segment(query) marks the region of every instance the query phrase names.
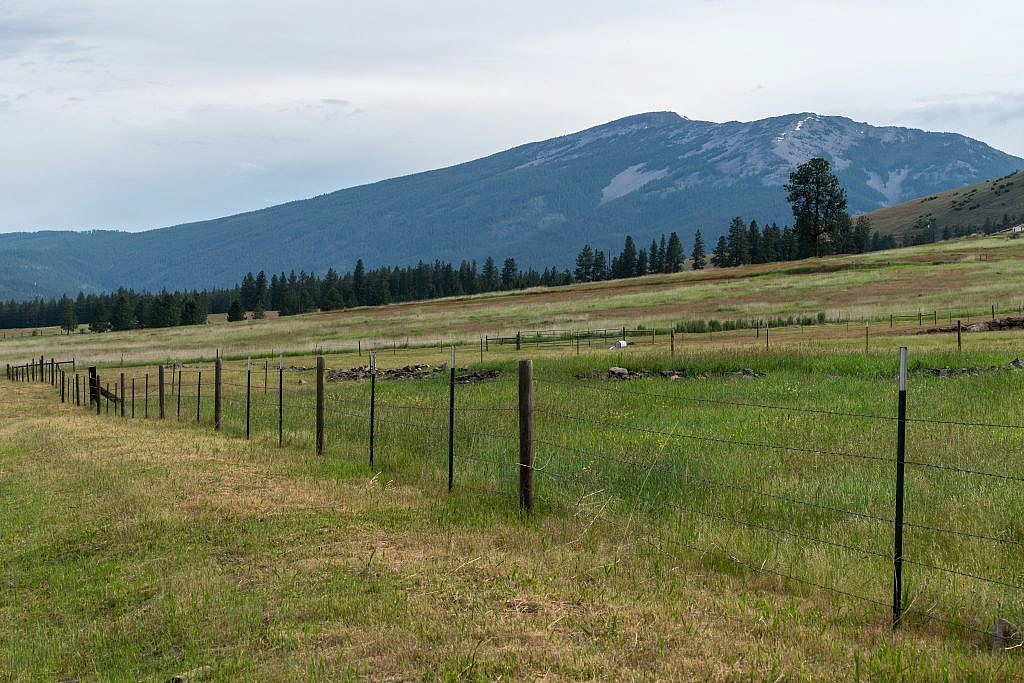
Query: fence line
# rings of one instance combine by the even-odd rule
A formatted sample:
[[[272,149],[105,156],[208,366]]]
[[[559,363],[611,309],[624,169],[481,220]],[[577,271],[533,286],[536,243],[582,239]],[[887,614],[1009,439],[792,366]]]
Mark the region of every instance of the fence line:
[[[996,576],[904,550],[904,530],[917,530],[999,547],[1024,548],[1022,539],[907,520],[903,517],[904,466],[960,477],[974,477],[1012,484],[1024,483],[1024,476],[904,457],[907,423],[1018,432],[1024,425],[908,417],[906,413],[906,351],[902,349],[898,416],[719,399],[597,386],[585,377],[575,382],[533,375],[532,363],[520,366],[520,376],[461,386],[455,373],[454,352],[448,373],[431,375],[416,387],[426,389],[421,404],[380,396],[375,354],[371,354],[370,395],[327,392],[323,356],[317,358],[315,390],[285,392],[284,358],[279,360],[275,387],[271,387],[269,361],[257,369],[255,389],[251,362],[240,368],[226,368],[218,357],[213,374],[175,364],[157,367],[159,419],[205,422],[251,439],[255,433],[269,436],[268,418],[274,418],[278,446],[295,441],[324,454],[341,445],[358,446],[368,438],[371,469],[376,455],[420,469],[443,486],[442,441],[446,443],[448,490],[487,492],[514,501],[513,492],[501,487],[518,481],[519,508],[527,513],[570,508],[573,494],[578,508],[590,499],[616,503],[631,511],[632,540],[653,541],[660,552],[694,551],[703,556],[717,552],[659,528],[664,525],[720,524],[733,531],[764,535],[806,557],[810,544],[894,564],[875,578],[893,581],[893,603],[750,560],[730,551],[720,558],[754,571],[892,609],[894,629],[910,614],[990,636],[990,631],[904,604],[909,593],[902,584],[903,564],[1012,592],[1010,605],[1024,606],[1024,582],[1015,576]],[[612,404],[646,398],[699,405],[709,410],[733,408],[897,424],[896,458],[872,451],[863,453],[631,424],[620,414],[616,420],[571,412],[562,405],[534,403],[534,385],[576,395],[579,389],[607,397]],[[816,492],[813,500],[706,474],[722,462],[721,453],[661,446],[656,455],[669,461],[628,457],[585,447],[586,437],[607,442],[604,432],[710,444],[742,459],[773,452],[811,455],[827,464],[849,459],[895,468],[896,515],[881,514],[862,503],[835,501]],[[92,410],[125,418],[150,418],[150,373],[117,374],[113,382],[102,380],[95,366],[82,378],[74,362],[40,359],[6,367],[8,381],[47,383],[58,389],[60,401]],[[786,522],[792,508],[871,523],[859,543],[834,534],[812,533]],[[400,440],[428,437],[430,448],[391,451],[381,435]],[[478,387],[508,388],[515,382],[520,402],[513,407],[515,396],[479,394]],[[576,438],[574,445],[545,435],[558,426]],[[740,495],[741,502],[712,499],[710,489]],[[245,382],[224,380],[225,370],[245,373]],[[136,412],[136,384],[143,384],[144,408]],[[885,551],[870,542],[873,538],[895,544]],[[810,525],[825,528],[828,518],[812,518]],[[536,464],[535,446],[542,446],[542,464]],[[601,508],[602,521],[619,524]],[[493,400],[494,404],[473,403],[474,397]],[[543,505],[536,509],[534,497],[539,491]],[[502,425],[519,431],[501,434]],[[494,445],[480,449],[478,439]],[[926,551],[929,543],[914,539]]]

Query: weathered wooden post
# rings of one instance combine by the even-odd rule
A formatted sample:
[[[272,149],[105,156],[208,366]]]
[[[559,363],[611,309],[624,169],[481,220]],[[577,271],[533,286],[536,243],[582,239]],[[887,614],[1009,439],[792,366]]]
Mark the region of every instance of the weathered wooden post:
[[[214,424],[215,430],[221,430],[222,410],[222,359],[218,356],[215,361],[214,414]]]
[[[675,337],[674,326],[670,330],[670,356],[674,358],[675,348]]]
[[[317,455],[322,455],[324,451],[324,392],[325,358],[321,355],[317,356],[316,373],[316,449]]]
[[[521,331],[517,331],[516,338],[516,349],[517,351],[521,350]]]
[[[962,352],[962,327],[961,322],[958,318],[957,323],[957,338],[958,352]]]
[[[534,465],[533,410],[533,369],[532,360],[525,359],[519,361],[518,389],[519,407],[519,442],[520,449],[519,466],[519,501],[521,509],[529,513],[533,512],[534,504],[533,475]]]

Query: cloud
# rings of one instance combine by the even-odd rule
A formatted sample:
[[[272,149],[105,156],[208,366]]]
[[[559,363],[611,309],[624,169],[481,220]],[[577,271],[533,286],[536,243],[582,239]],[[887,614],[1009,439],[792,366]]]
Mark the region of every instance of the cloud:
[[[178,0],[172,3],[100,0],[77,6],[64,0],[0,0],[0,127],[6,164],[0,166],[0,230],[51,227],[154,227],[238,211],[474,158],[532,140],[556,136],[640,111],[669,110],[708,120],[751,119],[799,111],[841,114],[872,122],[963,132],[1024,156],[1024,128],[1016,43],[991,40],[991,15],[1003,25],[1024,25],[1024,3],[1002,2],[982,13],[967,13],[953,0],[839,0],[824,4],[801,0],[784,3],[590,0],[587,4],[524,0],[514,3],[483,3],[466,0],[390,0],[384,4],[349,0]],[[943,98],[955,83],[971,84],[972,91]],[[837,28],[858,39],[836,49]],[[907,35],[928,35],[928,46],[906,40]]]

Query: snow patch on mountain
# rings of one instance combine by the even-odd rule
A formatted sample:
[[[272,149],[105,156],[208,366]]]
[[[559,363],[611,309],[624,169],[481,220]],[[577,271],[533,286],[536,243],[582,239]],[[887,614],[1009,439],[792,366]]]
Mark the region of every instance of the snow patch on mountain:
[[[614,176],[608,184],[602,190],[602,204],[627,195],[640,189],[650,182],[665,177],[668,173],[668,169],[661,169],[649,171],[644,171],[646,164],[642,163],[631,166]]]
[[[906,167],[889,171],[887,180],[883,180],[879,174],[873,171],[867,171],[868,179],[866,184],[880,193],[891,203],[897,203],[902,197],[902,185],[910,173],[910,169]]]

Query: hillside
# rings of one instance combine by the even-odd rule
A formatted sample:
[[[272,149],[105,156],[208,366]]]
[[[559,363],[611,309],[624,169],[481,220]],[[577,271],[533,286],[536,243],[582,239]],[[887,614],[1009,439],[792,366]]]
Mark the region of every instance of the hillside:
[[[964,136],[891,127],[879,128],[840,117],[796,114],[751,122],[716,123],[690,120],[669,112],[637,115],[552,140],[534,143],[448,168],[411,175],[239,215],[134,234],[110,232],[0,235],[0,298],[115,289],[120,286],[149,289],[228,285],[249,270],[348,270],[360,256],[371,266],[437,259],[450,260],[514,257],[523,266],[569,265],[583,242],[608,250],[618,247],[628,231],[644,243],[662,232],[677,230],[688,248],[698,227],[712,244],[734,214],[783,223],[790,219],[782,187],[795,165],[817,154],[830,159],[847,190],[852,211],[865,211],[1024,169],[1024,161]]]
[[[939,239],[946,230],[955,233],[959,231],[982,231],[988,226],[1024,223],[1024,175],[1016,172],[1004,176],[941,193],[933,194],[868,213],[874,228],[881,233],[901,236],[934,229]]]
[[[1024,240],[997,235],[959,239],[890,251],[617,280],[343,310],[229,324],[220,316],[207,325],[63,336],[55,328],[36,338],[30,330],[11,330],[0,343],[0,361],[22,362],[29,356],[71,356],[109,363],[125,356],[152,360],[198,354],[212,359],[215,349],[240,356],[269,350],[304,352],[315,347],[354,352],[362,344],[438,344],[440,340],[462,340],[474,347],[481,335],[514,335],[516,330],[612,328],[637,325],[660,326],[691,319],[723,319],[826,314],[829,319],[862,318],[887,319],[891,313],[915,316],[919,310],[939,312],[940,317],[986,313],[991,305],[1014,308],[1021,304],[1020,283],[1024,277]]]

